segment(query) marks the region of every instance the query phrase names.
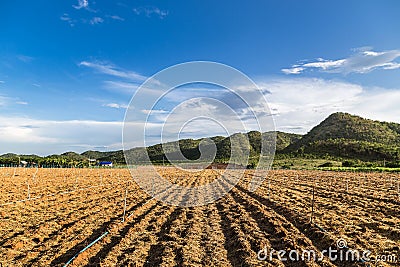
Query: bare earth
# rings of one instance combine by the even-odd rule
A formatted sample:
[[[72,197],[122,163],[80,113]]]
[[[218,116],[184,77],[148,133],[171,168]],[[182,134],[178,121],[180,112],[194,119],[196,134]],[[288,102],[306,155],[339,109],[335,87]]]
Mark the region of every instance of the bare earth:
[[[247,188],[252,172],[247,170],[245,177],[223,198],[211,204],[190,208],[169,206],[153,199],[139,188],[127,169],[46,169],[0,168],[0,266],[63,266],[70,260],[70,266],[369,266],[400,266],[400,216],[399,175],[380,173],[349,173],[306,171],[270,171],[262,186],[254,192],[249,192]],[[375,262],[329,260],[326,256],[322,261],[305,259],[293,260],[281,260],[276,254],[263,260],[258,259],[259,251],[263,249],[269,252],[273,250],[297,251],[312,250],[319,253],[331,247],[337,248],[338,239],[346,240],[347,246],[341,250],[371,251],[371,259],[377,256],[392,255],[398,257]],[[224,170],[205,170],[198,173],[186,173],[170,167],[159,171],[171,182],[189,186],[197,186],[211,181],[219,177]],[[314,223],[310,223],[311,218],[313,189],[314,193]],[[138,167],[136,175],[146,175],[146,167]],[[126,211],[124,219],[124,197],[127,189]],[[83,249],[98,239],[98,241],[81,253]]]

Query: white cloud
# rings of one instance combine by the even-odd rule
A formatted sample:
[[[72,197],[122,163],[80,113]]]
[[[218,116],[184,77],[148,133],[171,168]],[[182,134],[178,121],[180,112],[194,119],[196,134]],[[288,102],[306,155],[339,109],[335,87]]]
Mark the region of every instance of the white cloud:
[[[235,110],[222,101],[211,97],[197,97],[185,100],[186,101],[179,103],[171,110],[158,109],[150,110],[140,110],[147,115],[146,121],[152,123],[151,129],[146,130],[146,134],[153,138],[146,140],[148,144],[176,140],[185,136],[192,138],[197,138],[224,134],[225,135],[240,132],[246,132],[254,129],[259,130],[257,123],[253,116],[247,116],[243,110]],[[265,131],[274,129],[267,123],[272,121],[270,117],[259,118]],[[134,110],[129,110],[127,115],[128,120],[138,113]]]
[[[304,72],[304,68],[300,67],[291,67],[293,68],[286,69],[282,69],[282,72],[286,74],[300,74],[303,70]]]
[[[73,27],[79,23],[85,24],[96,25],[103,23],[106,20],[102,17],[98,16],[93,17],[90,19],[89,19],[85,17],[76,17],[78,16],[72,17],[67,13],[64,13],[60,18],[60,20],[67,22],[71,27]],[[120,17],[116,16],[110,16],[106,15],[105,18],[119,19],[118,18]],[[85,9],[88,11],[96,13],[98,12],[87,7]]]
[[[113,91],[117,92],[131,95],[136,91],[140,84],[136,83],[132,83],[116,81],[104,81],[105,88],[110,90]]]
[[[175,102],[182,102],[195,97],[201,97],[210,95],[216,98],[222,97],[227,91],[226,89],[218,88],[219,87],[211,88],[193,86],[190,84],[188,85],[183,86],[185,87],[176,88],[172,90],[169,90],[167,94],[166,93],[164,97],[170,101]]]
[[[155,109],[153,110],[141,110],[141,112],[147,115],[152,114],[167,114],[170,112],[165,110],[159,110]]]
[[[88,8],[89,6],[89,4],[88,0],[78,0],[78,5],[74,5],[71,7],[75,7],[73,8],[80,10],[78,9],[84,8]]]
[[[104,22],[104,19],[100,17],[93,17],[90,21],[89,23],[92,25],[100,24]]]
[[[168,14],[169,13],[167,10],[163,10],[157,7],[151,6],[145,6],[147,7],[142,7],[134,8],[133,11],[136,15],[142,15],[142,14],[148,17],[156,16],[160,18],[161,19],[165,18]]]
[[[380,88],[373,88],[365,92],[360,96],[360,100],[351,108],[351,112],[355,113],[364,117],[377,120],[381,120],[400,123],[400,109],[399,105],[400,99],[400,89],[392,90]]]
[[[341,73],[345,74],[352,73],[367,73],[376,69],[391,70],[400,68],[400,63],[396,62],[395,60],[400,57],[400,50],[394,50],[378,52],[370,50],[365,50],[366,48],[362,49],[358,49],[356,53],[347,58],[335,60],[328,60],[320,58],[314,61],[292,65],[292,67],[282,69],[282,72],[286,74],[300,74],[307,70],[317,70],[322,72],[335,73]]]
[[[34,57],[23,55],[18,55],[17,58],[21,61],[25,63],[29,63],[33,61],[34,59]]]
[[[141,109],[129,109],[126,114],[128,123],[125,123],[128,134],[123,133],[128,143],[142,142],[142,144],[151,145],[162,141],[168,141],[177,140],[179,137],[180,130],[187,120],[195,116],[200,116],[212,113],[215,111],[214,106],[206,103],[201,103],[196,100],[190,100],[179,104],[174,110],[164,109],[155,107],[151,110]],[[203,122],[201,125],[197,125],[199,129],[195,131],[197,136],[207,136],[215,132],[213,128]],[[194,128],[192,127],[185,127],[185,130]],[[220,113],[220,115],[224,116],[224,113]]]
[[[146,80],[146,77],[139,74],[135,72],[131,71],[124,70],[112,64],[103,62],[95,62],[83,61],[79,63],[79,66],[83,66],[94,69],[95,70],[100,73],[106,74],[112,76],[123,78],[134,81],[142,82],[142,81]]]
[[[0,84],[4,84],[6,82],[1,80],[0,79]]]
[[[90,1],[90,5],[88,0],[78,0],[78,5],[72,5],[73,9],[77,9],[72,13],[72,17],[67,13],[65,13],[59,18],[63,21],[68,22],[70,26],[74,26],[79,23],[85,24],[96,25],[100,24],[108,20],[121,21],[125,21],[125,18],[118,15],[111,15],[106,11],[99,9],[95,8],[96,4],[96,1]],[[90,18],[87,17],[88,13],[87,12],[98,14],[94,17]],[[87,11],[82,13],[76,10],[82,10]],[[121,3],[117,3],[118,6]]]
[[[109,16],[109,17],[114,20],[125,21],[125,19],[117,15],[113,15]]]
[[[260,86],[267,88],[271,93],[265,96],[274,115],[276,126],[278,130],[300,133],[305,133],[315,126],[332,113],[337,112],[347,112],[369,118],[386,121],[400,122],[400,107],[398,104],[400,101],[400,90],[392,90],[381,88],[365,88],[359,85],[341,81],[336,81],[320,79],[314,79],[299,78],[295,79],[282,79],[258,82]]]
[[[301,133],[305,133],[330,114],[337,111],[342,111],[353,105],[363,90],[362,86],[339,81],[329,81],[321,79],[284,79],[260,82],[259,85],[268,89],[271,93],[266,96],[270,109],[275,116],[277,130]]]
[[[18,105],[28,105],[28,102],[19,100],[19,98],[6,96],[0,95],[0,107],[8,107]]]
[[[60,18],[60,20],[67,22],[71,27],[75,26],[76,22],[77,21],[73,19],[68,15],[70,14],[64,13]]]
[[[44,155],[59,153],[72,150],[80,152],[100,146],[111,146],[120,143],[118,149],[122,148],[121,141],[122,122],[107,122],[87,120],[54,121],[50,120],[40,120],[22,117],[0,116],[0,154],[10,152],[29,154],[32,153],[37,153]]]
[[[302,65],[303,69],[308,68],[318,68],[324,70],[322,71],[327,71],[331,70],[338,69],[344,66],[348,60],[344,59],[334,61],[330,60],[319,59],[318,61],[314,62],[306,63]]]
[[[118,109],[124,109],[128,108],[128,105],[124,104],[110,103],[106,104],[105,104],[102,106]]]

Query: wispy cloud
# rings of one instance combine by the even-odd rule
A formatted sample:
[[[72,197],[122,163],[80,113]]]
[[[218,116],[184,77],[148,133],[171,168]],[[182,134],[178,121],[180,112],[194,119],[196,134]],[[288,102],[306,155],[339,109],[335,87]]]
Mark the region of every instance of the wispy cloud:
[[[76,20],[71,18],[69,15],[70,14],[64,13],[60,18],[60,20],[67,22],[71,27],[75,26],[76,22],[77,22]]]
[[[139,83],[132,83],[117,81],[104,81],[104,84],[105,88],[110,90],[131,95],[135,92],[140,85]]]
[[[104,22],[104,19],[100,17],[94,17],[88,22],[92,25],[100,24]]]
[[[92,1],[84,0],[78,0],[77,4],[72,6],[75,10],[70,12],[72,15],[65,13],[60,17],[61,20],[66,22],[72,27],[78,24],[98,25],[110,20],[117,21],[125,21],[124,18],[115,14],[111,15],[106,11],[102,11],[101,9],[93,8],[97,5],[96,1]],[[88,12],[97,14],[95,16],[88,16]],[[88,11],[86,12],[80,12],[80,10]]]
[[[151,121],[157,123],[163,123],[167,118],[171,112],[171,111],[164,110],[160,109],[146,110],[148,109],[142,109],[141,112],[146,115],[149,116],[149,121]]]
[[[114,20],[123,21],[125,21],[125,19],[117,15],[109,15],[108,17]]]
[[[330,73],[341,73],[345,74],[354,73],[367,73],[377,69],[389,70],[398,69],[400,68],[400,63],[395,61],[396,59],[400,57],[400,50],[394,50],[378,52],[364,49],[359,49],[356,53],[346,58],[335,60],[329,60],[321,58],[316,59],[315,61],[305,62],[293,65],[289,68],[282,69],[282,72],[286,74],[300,74],[308,70],[315,70]]]
[[[293,68],[286,69],[282,69],[282,72],[286,74],[299,74],[301,73],[306,69],[302,67],[291,67]]]
[[[24,55],[18,55],[17,58],[21,61],[27,63],[32,62],[34,59],[35,58],[30,56]]]
[[[154,114],[166,114],[170,112],[165,110],[159,110],[155,109],[153,110],[141,110],[141,112],[147,115],[151,113]]]
[[[83,61],[79,63],[79,66],[84,66],[92,69],[100,73],[104,74],[121,78],[124,78],[129,80],[141,82],[145,80],[147,78],[135,72],[122,69],[110,63],[100,62],[95,62]]]
[[[0,79],[0,84],[4,84],[6,82],[1,80]]]
[[[112,103],[107,103],[109,104],[104,104],[103,106],[111,108],[120,109],[124,109],[128,108],[128,105],[124,104]]]
[[[144,15],[147,17],[157,16],[157,17],[161,19],[162,19],[169,15],[167,14],[170,13],[166,10],[163,10],[157,7],[151,6],[145,6],[147,7],[142,7],[134,8],[133,11],[136,15]]]
[[[60,17],[60,20],[67,22],[71,27],[73,27],[77,24],[80,23],[85,24],[96,25],[100,24],[104,22],[104,18],[103,18],[99,16],[93,17],[90,19],[83,18],[79,19],[75,19],[71,18],[69,14],[65,13]]]
[[[80,10],[78,9],[84,8],[88,8],[89,6],[89,4],[88,0],[78,0],[78,4],[76,5],[72,5],[72,7],[75,7],[73,8]]]
[[[0,107],[6,107],[16,105],[14,104],[21,105],[27,105],[28,103],[29,102],[19,100],[18,98],[12,97],[1,95],[0,96]]]

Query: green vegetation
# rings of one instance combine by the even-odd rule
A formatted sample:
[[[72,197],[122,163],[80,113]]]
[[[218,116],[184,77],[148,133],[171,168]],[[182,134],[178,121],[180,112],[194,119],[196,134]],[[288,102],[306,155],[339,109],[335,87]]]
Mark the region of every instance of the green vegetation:
[[[321,170],[334,171],[353,172],[391,172],[396,173],[400,172],[400,168],[396,168],[380,167],[331,167],[327,168],[317,168]]]
[[[340,167],[342,163],[341,161],[330,160],[313,158],[287,158],[285,159],[275,159],[272,167],[276,169],[295,169],[299,170],[302,169],[307,170],[319,168],[321,166],[329,162],[333,166]]]

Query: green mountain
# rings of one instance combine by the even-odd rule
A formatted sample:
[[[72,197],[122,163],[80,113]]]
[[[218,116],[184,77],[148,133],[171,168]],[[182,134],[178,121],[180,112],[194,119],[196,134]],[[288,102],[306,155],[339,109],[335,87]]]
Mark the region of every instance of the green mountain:
[[[86,158],[86,157],[80,154],[73,152],[65,152],[60,155],[63,158],[70,159],[76,161],[85,160]],[[58,155],[54,155],[52,156],[57,157]]]
[[[217,136],[209,138],[193,139],[184,139],[177,141],[153,145],[146,148],[134,148],[126,151],[128,158],[134,159],[138,163],[148,161],[146,154],[147,151],[149,157],[152,162],[166,162],[168,158],[177,161],[183,160],[182,155],[187,159],[196,160],[205,155],[214,156],[211,152],[216,149],[215,161],[220,162],[226,162],[231,156],[231,152],[233,152],[235,163],[245,159],[247,154],[252,158],[257,158],[261,151],[262,137],[267,145],[264,149],[274,149],[273,140],[277,139],[277,149],[281,150],[295,141],[299,139],[301,135],[278,132],[261,133],[256,131],[252,131],[248,133],[237,133],[227,137]]]
[[[278,153],[281,152],[287,147],[295,143],[300,140],[303,136],[299,134],[289,133],[288,133],[277,131],[276,142],[276,150]]]
[[[242,133],[236,133],[229,137],[216,136],[211,138],[191,139],[183,139],[178,141],[155,145],[147,147],[147,149],[141,148],[134,148],[127,151],[128,157],[133,158],[138,162],[145,162],[147,158],[145,153],[147,152],[151,161],[160,163],[164,160],[171,159],[177,161],[183,160],[182,155],[187,159],[196,160],[205,155],[212,156],[215,155],[211,152],[216,150],[215,161],[227,161],[230,157],[232,149],[234,155],[240,156],[246,154],[253,156],[259,155],[261,150],[261,133],[257,132],[250,132],[246,134]],[[203,153],[200,152],[201,149]]]
[[[13,153],[7,153],[0,156],[2,158],[11,158],[18,157],[18,155]]]
[[[99,161],[112,161],[114,162],[123,164],[125,162],[124,155],[122,150],[112,151],[105,152],[95,151],[90,150],[82,153],[80,154],[86,159],[95,159]]]
[[[300,139],[283,149],[283,153],[299,155],[304,154],[310,154],[318,156],[331,156],[344,158],[357,159],[365,161],[388,160],[398,160],[400,153],[400,124],[376,121],[345,113],[334,113],[327,118]]]

